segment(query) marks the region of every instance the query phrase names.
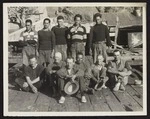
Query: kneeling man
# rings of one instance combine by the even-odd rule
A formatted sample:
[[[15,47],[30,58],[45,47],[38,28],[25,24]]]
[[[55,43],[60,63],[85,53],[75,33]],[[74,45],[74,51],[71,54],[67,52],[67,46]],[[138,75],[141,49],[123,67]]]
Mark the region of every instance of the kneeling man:
[[[28,57],[30,58],[29,59],[30,65],[26,67],[25,66],[24,73],[24,77],[22,78],[17,78],[15,81],[20,87],[22,90],[29,92],[27,91],[32,91],[33,93],[37,93],[39,88],[42,86],[43,77],[44,73],[43,74],[44,70],[44,67],[41,65],[37,64],[37,60],[36,56],[32,55]]]
[[[79,89],[81,93],[81,102],[85,102],[87,101],[85,96],[84,95],[84,80],[83,75],[84,77],[84,71],[81,70],[74,67],[74,59],[72,57],[68,57],[66,61],[66,66],[62,68],[58,71],[57,72],[58,78],[58,82],[60,97],[59,103],[64,103],[65,101],[64,92],[64,88],[65,84],[69,81],[71,81],[75,82],[75,79],[78,83],[79,81]]]
[[[109,76],[113,90],[114,91],[119,91],[117,90],[125,91],[125,86],[128,82],[128,76],[132,74],[131,70],[132,70],[130,65],[129,65],[127,61],[123,60],[121,57],[120,51],[119,50],[115,50],[114,53],[114,61],[110,61],[108,64],[108,70]]]

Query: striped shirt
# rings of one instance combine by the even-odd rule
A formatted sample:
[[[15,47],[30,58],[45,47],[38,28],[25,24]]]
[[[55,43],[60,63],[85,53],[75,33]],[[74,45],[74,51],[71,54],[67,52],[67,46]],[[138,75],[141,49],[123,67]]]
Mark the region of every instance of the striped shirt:
[[[21,33],[20,36],[19,40],[24,42],[25,45],[30,44],[36,44],[38,40],[38,37],[37,32],[31,29],[32,30],[28,31],[26,30]]]
[[[78,26],[77,26],[74,25],[70,27],[69,30],[68,36],[67,36],[69,40],[70,38],[71,42],[81,42],[85,41],[86,37],[87,39],[86,31],[85,27],[80,25]]]

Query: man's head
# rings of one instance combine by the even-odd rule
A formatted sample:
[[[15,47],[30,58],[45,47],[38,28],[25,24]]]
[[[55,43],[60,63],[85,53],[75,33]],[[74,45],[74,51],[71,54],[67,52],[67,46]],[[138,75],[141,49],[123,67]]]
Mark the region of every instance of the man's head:
[[[28,31],[31,30],[32,26],[32,21],[29,19],[25,21],[26,30]]]
[[[64,17],[62,16],[58,16],[57,19],[58,26],[63,26],[64,24]]]
[[[76,61],[79,65],[83,60],[83,54],[81,53],[77,53]]]
[[[31,66],[34,67],[37,65],[37,59],[35,55],[30,55],[29,57],[29,61]]]
[[[97,64],[99,65],[103,63],[104,59],[102,55],[101,54],[97,56]]]
[[[74,65],[74,59],[72,57],[68,57],[66,60],[66,63],[67,69],[72,69]]]
[[[74,18],[75,24],[75,25],[79,25],[81,23],[82,17],[80,14],[76,14]]]
[[[49,18],[45,18],[43,22],[44,28],[47,29],[48,29],[50,25],[50,21],[51,22]]]
[[[100,13],[96,13],[94,16],[94,21],[96,21],[96,24],[100,24],[102,21],[102,15]]]
[[[121,59],[121,55],[119,50],[114,50],[114,57],[116,61],[117,61]]]
[[[54,55],[54,62],[59,63],[62,59],[62,54],[60,52],[56,52]]]

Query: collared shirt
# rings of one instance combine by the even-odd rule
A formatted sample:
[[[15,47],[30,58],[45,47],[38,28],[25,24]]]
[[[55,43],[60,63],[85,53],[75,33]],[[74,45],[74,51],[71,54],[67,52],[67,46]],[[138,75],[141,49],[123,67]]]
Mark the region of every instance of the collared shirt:
[[[58,26],[54,26],[51,30],[54,32],[56,40],[56,45],[63,45],[67,44],[67,34],[68,28],[65,26],[60,27],[57,25]]]
[[[110,61],[108,64],[108,68],[113,70],[114,71],[118,71],[122,72],[124,69],[125,67],[129,72],[129,70],[133,70],[132,69],[128,62],[122,59],[121,59],[119,63],[118,63],[114,60],[115,61]]]
[[[78,26],[73,25],[73,26],[70,27],[68,33],[68,39],[70,39],[72,43],[73,42],[81,42],[85,40],[86,39],[87,39],[86,31],[85,27],[80,25]]]
[[[111,46],[112,45],[111,42],[109,34],[109,30],[108,29],[106,25],[105,27],[105,25],[101,23],[102,24],[97,24],[92,27],[90,31],[89,46],[90,48],[93,42],[94,43],[101,42],[106,40],[106,42],[107,46]]]
[[[26,30],[21,33],[20,36],[19,40],[24,42],[26,44],[33,44],[37,43],[38,39],[38,37],[37,32],[31,29],[32,30],[28,31]]]

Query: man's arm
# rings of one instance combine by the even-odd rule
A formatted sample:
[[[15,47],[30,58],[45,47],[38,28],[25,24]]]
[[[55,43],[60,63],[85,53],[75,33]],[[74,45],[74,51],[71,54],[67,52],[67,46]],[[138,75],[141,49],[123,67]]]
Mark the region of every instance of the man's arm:
[[[90,49],[92,44],[93,38],[93,26],[90,30],[89,38],[89,42],[88,46]]]
[[[56,48],[55,47],[56,42],[55,35],[53,31],[51,31],[52,33],[52,38],[51,36],[52,40],[52,49]]]
[[[40,81],[40,77],[37,77],[37,78],[32,81],[31,80],[32,84],[38,83],[36,82]]]
[[[124,76],[128,76],[132,74],[132,70],[131,72],[132,69],[128,62],[126,60],[125,65],[125,67],[123,71],[119,73],[121,74],[120,75]]]
[[[112,46],[111,40],[109,35],[109,31],[106,25],[105,27],[105,31],[106,39],[106,43],[108,47]]]
[[[118,72],[115,68],[113,68],[112,62],[109,62],[107,68],[107,72],[111,73],[116,75],[119,74],[119,70]]]
[[[83,31],[84,29],[83,34],[83,41],[86,43],[87,36],[86,31],[86,29],[83,25]]]

